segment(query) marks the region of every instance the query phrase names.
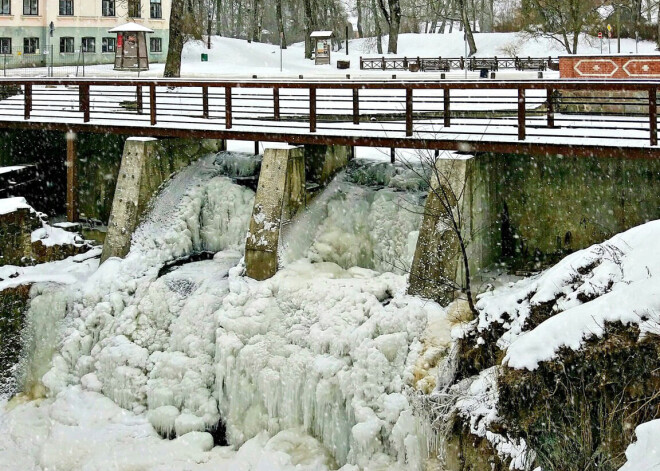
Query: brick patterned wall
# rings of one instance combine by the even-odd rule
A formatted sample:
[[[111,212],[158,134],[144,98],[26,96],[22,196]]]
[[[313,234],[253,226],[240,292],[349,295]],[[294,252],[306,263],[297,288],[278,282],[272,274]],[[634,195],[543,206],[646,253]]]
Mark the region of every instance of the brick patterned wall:
[[[578,56],[560,56],[560,77],[568,79],[605,79],[609,78],[616,79],[655,79],[660,78],[660,55],[614,55],[592,56]]]

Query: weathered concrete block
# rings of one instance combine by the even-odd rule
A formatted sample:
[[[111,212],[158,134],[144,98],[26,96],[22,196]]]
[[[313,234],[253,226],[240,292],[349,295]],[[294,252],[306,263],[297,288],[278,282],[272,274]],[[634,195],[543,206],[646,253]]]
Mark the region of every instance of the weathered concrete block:
[[[353,149],[347,146],[305,145],[304,152],[306,177],[308,182],[316,183],[322,187],[328,184],[333,177],[347,165],[352,156]]]
[[[16,197],[3,200],[7,209],[0,211],[0,265],[24,265],[27,259],[31,259],[33,255],[31,236],[32,232],[42,226],[41,220],[38,215],[31,207],[26,204],[24,199]]]
[[[266,149],[262,162],[258,187],[255,198],[255,202],[246,245],[245,259],[247,276],[259,280],[269,279],[277,272],[278,264],[278,249],[281,223],[284,218],[289,219],[293,217],[297,211],[305,205],[305,156],[303,147],[288,147],[279,149]]]
[[[478,162],[481,157],[463,156],[435,160],[429,195],[426,202],[422,224],[409,279],[409,293],[435,300],[445,306],[455,299],[455,287],[464,285],[466,276],[459,234],[467,255],[469,269],[471,277],[493,262],[495,254],[493,250],[492,231],[493,222],[496,217],[491,203],[492,187],[489,174],[483,171],[485,167]]]
[[[112,211],[109,222],[101,259],[101,263],[111,257],[124,257],[130,249],[131,237],[151,199],[161,185],[174,173],[180,170],[198,158],[211,152],[216,152],[224,148],[224,142],[215,140],[174,139],[161,141],[150,138],[129,138],[125,144],[122,162],[113,201]]]

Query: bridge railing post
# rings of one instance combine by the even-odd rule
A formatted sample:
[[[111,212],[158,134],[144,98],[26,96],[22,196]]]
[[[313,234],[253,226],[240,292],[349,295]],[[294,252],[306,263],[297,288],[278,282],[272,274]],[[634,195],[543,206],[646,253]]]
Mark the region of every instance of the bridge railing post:
[[[209,90],[208,86],[203,86],[202,89],[202,118],[204,119],[208,119],[209,117]]]
[[[413,88],[407,88],[406,91],[406,136],[409,137],[413,135]]]
[[[518,92],[518,140],[525,140],[526,136],[526,110],[525,89],[519,87]]]
[[[280,106],[280,91],[278,87],[273,88],[273,96],[274,114],[274,118],[277,122],[281,119]]]
[[[316,132],[317,122],[317,118],[316,114],[317,112],[316,105],[317,107],[316,98],[316,88],[312,86],[309,90],[309,116],[310,132]]]
[[[143,97],[142,86],[138,85],[137,87],[136,85],[136,105],[138,115],[143,113]]]
[[[554,94],[554,90],[551,88],[547,88],[547,127],[551,128],[555,128],[555,117]]]
[[[355,125],[359,125],[360,123],[359,108],[360,110],[359,103],[359,91],[356,87],[352,90],[353,100],[353,124]]]
[[[449,88],[445,88],[443,92],[444,96],[444,127],[450,127],[451,125],[450,112],[450,90]]]
[[[649,89],[649,103],[650,137],[650,146],[658,146],[658,126],[657,122],[658,118],[657,111],[657,89],[655,86]]]
[[[25,83],[24,88],[24,119],[26,120],[30,119],[32,108],[32,84]]]
[[[157,114],[156,91],[156,87],[154,83],[149,86],[150,98],[150,119],[151,125],[155,125],[157,122]]]
[[[225,119],[226,129],[232,129],[232,91],[231,87],[225,87]]]
[[[80,104],[80,108],[83,114],[83,121],[86,123],[90,121],[90,85],[86,84],[82,84],[79,86]]]

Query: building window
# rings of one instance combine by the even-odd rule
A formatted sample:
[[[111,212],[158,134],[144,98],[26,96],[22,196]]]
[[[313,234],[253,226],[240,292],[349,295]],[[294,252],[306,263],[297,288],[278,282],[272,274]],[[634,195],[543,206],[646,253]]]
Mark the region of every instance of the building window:
[[[160,38],[150,38],[150,52],[155,53],[161,53],[162,51],[162,39]]]
[[[10,54],[12,53],[12,49],[11,45],[12,43],[11,38],[5,38],[0,38],[0,54]]]
[[[11,0],[0,0],[0,15],[7,15],[11,14]]]
[[[72,37],[61,37],[60,40],[60,53],[74,53],[74,38]]]
[[[116,38],[109,37],[105,37],[103,38],[102,39],[102,53],[112,53],[116,52]]]
[[[83,37],[82,40],[82,51],[86,53],[94,53],[95,51],[95,38],[93,37]]]
[[[23,53],[26,54],[36,54],[39,49],[39,38],[33,37],[31,38],[24,38]]]
[[[131,18],[141,18],[141,4],[140,0],[128,0],[128,16]]]
[[[39,0],[23,0],[23,15],[38,15],[38,8]]]
[[[112,17],[115,16],[115,0],[102,0],[102,16],[108,16]]]
[[[73,0],[60,0],[59,3],[59,15],[62,16],[73,16]]]
[[[150,14],[151,18],[156,19],[161,19],[162,17],[162,7],[161,0],[150,0]]]

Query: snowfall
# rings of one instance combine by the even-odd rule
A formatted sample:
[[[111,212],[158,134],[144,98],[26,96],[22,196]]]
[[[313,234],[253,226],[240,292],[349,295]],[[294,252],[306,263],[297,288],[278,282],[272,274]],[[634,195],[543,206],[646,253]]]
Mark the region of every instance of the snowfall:
[[[24,393],[6,390],[0,401],[0,470],[187,470],[290,471],[423,469],[432,438],[414,415],[410,389],[436,383],[439,366],[450,357],[452,339],[470,329],[484,329],[515,311],[501,344],[509,368],[532,369],[553,358],[561,347],[579,349],[587,337],[602,335],[603,322],[636,323],[642,333],[659,333],[660,296],[655,278],[660,274],[660,254],[657,247],[658,222],[651,222],[572,255],[544,273],[486,293],[479,299],[479,317],[472,326],[456,326],[445,307],[406,294],[406,269],[411,263],[422,216],[409,206],[423,204],[426,190],[410,169],[369,158],[340,174],[282,235],[282,268],[273,279],[259,282],[244,277],[243,250],[255,193],[231,179],[255,168],[250,156],[233,152],[207,156],[179,173],[166,185],[134,235],[129,255],[98,265],[98,251],[36,267],[1,267],[0,289],[27,281],[33,284],[22,358],[16,374]],[[337,74],[334,66],[316,67],[303,59],[301,44],[285,49],[280,73],[279,47],[215,37],[208,62],[198,62],[204,45],[190,42],[184,52],[183,76]],[[485,429],[496,416],[496,394],[488,371],[473,382],[457,410],[468,415],[474,433],[486,436],[499,451],[514,458],[525,455],[524,443],[511,443]],[[660,469],[660,420],[638,426],[623,471]],[[480,56],[504,55],[503,49],[518,46],[520,55],[543,56],[560,54],[548,40],[526,40],[515,34],[476,35]],[[399,55],[462,56],[462,32],[455,35],[402,35]],[[522,327],[533,303],[556,299],[556,315],[528,333]],[[359,56],[374,55],[373,43],[355,39],[350,46],[351,70],[359,70]],[[63,234],[46,225],[32,238],[62,242]],[[582,52],[597,52],[599,44],[585,36]],[[190,261],[191,254],[215,253],[206,260]],[[642,42],[639,52],[650,52],[655,46]],[[634,50],[634,41],[625,41],[623,49]],[[147,74],[162,74],[162,64]]]

